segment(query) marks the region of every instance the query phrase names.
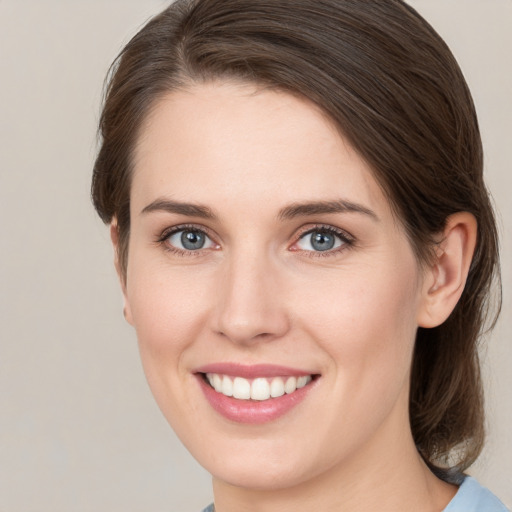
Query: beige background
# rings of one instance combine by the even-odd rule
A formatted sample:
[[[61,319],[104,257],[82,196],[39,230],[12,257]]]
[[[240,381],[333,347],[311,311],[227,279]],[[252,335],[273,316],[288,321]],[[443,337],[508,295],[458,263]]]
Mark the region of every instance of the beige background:
[[[113,268],[107,231],[96,217],[89,200],[90,173],[96,147],[95,134],[103,77],[114,56],[146,19],[166,4],[161,0],[0,0],[0,497],[0,512],[118,512],[197,511],[211,500],[209,478],[180,445],[153,403],[140,367],[134,333],[123,322],[121,300]],[[416,0],[412,3],[445,38],[460,61],[474,95],[480,117],[486,153],[487,178],[501,216],[505,309],[484,358],[489,417],[489,443],[473,474],[512,506],[512,371],[512,306],[511,302],[512,214],[510,195],[512,188],[512,0]]]

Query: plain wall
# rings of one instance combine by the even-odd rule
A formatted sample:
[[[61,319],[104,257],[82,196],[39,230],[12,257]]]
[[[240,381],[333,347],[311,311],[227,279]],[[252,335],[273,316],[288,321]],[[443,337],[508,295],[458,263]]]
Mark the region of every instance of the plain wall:
[[[148,17],[165,7],[163,0],[0,0],[0,489],[0,512],[117,512],[198,511],[212,500],[209,477],[181,446],[155,405],[141,371],[134,332],[123,322],[121,297],[113,267],[108,231],[97,218],[89,200],[90,175],[96,148],[95,130],[99,114],[103,78],[112,59]],[[512,2],[508,0],[417,0],[410,2],[433,24],[454,51],[471,87],[479,114],[485,149],[487,179],[499,213],[502,238],[504,305],[502,317],[483,356],[487,399],[489,437],[485,452],[471,473],[512,506],[512,371],[512,299],[512,203],[509,198],[512,190],[512,98]]]

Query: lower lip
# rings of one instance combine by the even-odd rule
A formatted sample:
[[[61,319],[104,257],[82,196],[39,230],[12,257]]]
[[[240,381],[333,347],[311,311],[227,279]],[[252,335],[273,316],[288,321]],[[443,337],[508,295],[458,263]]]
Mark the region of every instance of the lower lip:
[[[214,410],[229,420],[240,423],[253,424],[261,424],[275,420],[284,415],[297,405],[301,403],[312,388],[317,379],[290,394],[286,394],[280,397],[270,399],[262,401],[236,399],[232,397],[228,397],[216,391],[207,383],[206,383],[202,374],[196,374],[198,380],[201,388],[206,398]]]

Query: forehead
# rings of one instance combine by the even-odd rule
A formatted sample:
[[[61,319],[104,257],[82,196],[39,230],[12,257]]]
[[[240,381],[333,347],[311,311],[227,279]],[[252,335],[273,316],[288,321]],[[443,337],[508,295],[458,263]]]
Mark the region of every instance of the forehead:
[[[281,203],[344,198],[387,209],[387,202],[368,165],[344,139],[335,125],[321,109],[308,100],[285,92],[258,88],[254,85],[213,82],[171,92],[156,102],[141,129],[135,153],[131,200],[139,206],[163,195],[170,195],[179,200],[192,200],[207,204],[239,203],[248,209],[251,203]]]

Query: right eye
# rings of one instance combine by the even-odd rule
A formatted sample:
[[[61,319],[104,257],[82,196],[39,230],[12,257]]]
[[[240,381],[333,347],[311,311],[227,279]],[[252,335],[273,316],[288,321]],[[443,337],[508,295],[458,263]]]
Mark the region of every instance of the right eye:
[[[197,251],[203,249],[215,248],[216,245],[205,232],[198,229],[186,228],[182,229],[179,229],[165,236],[164,241],[171,247],[180,251]]]

